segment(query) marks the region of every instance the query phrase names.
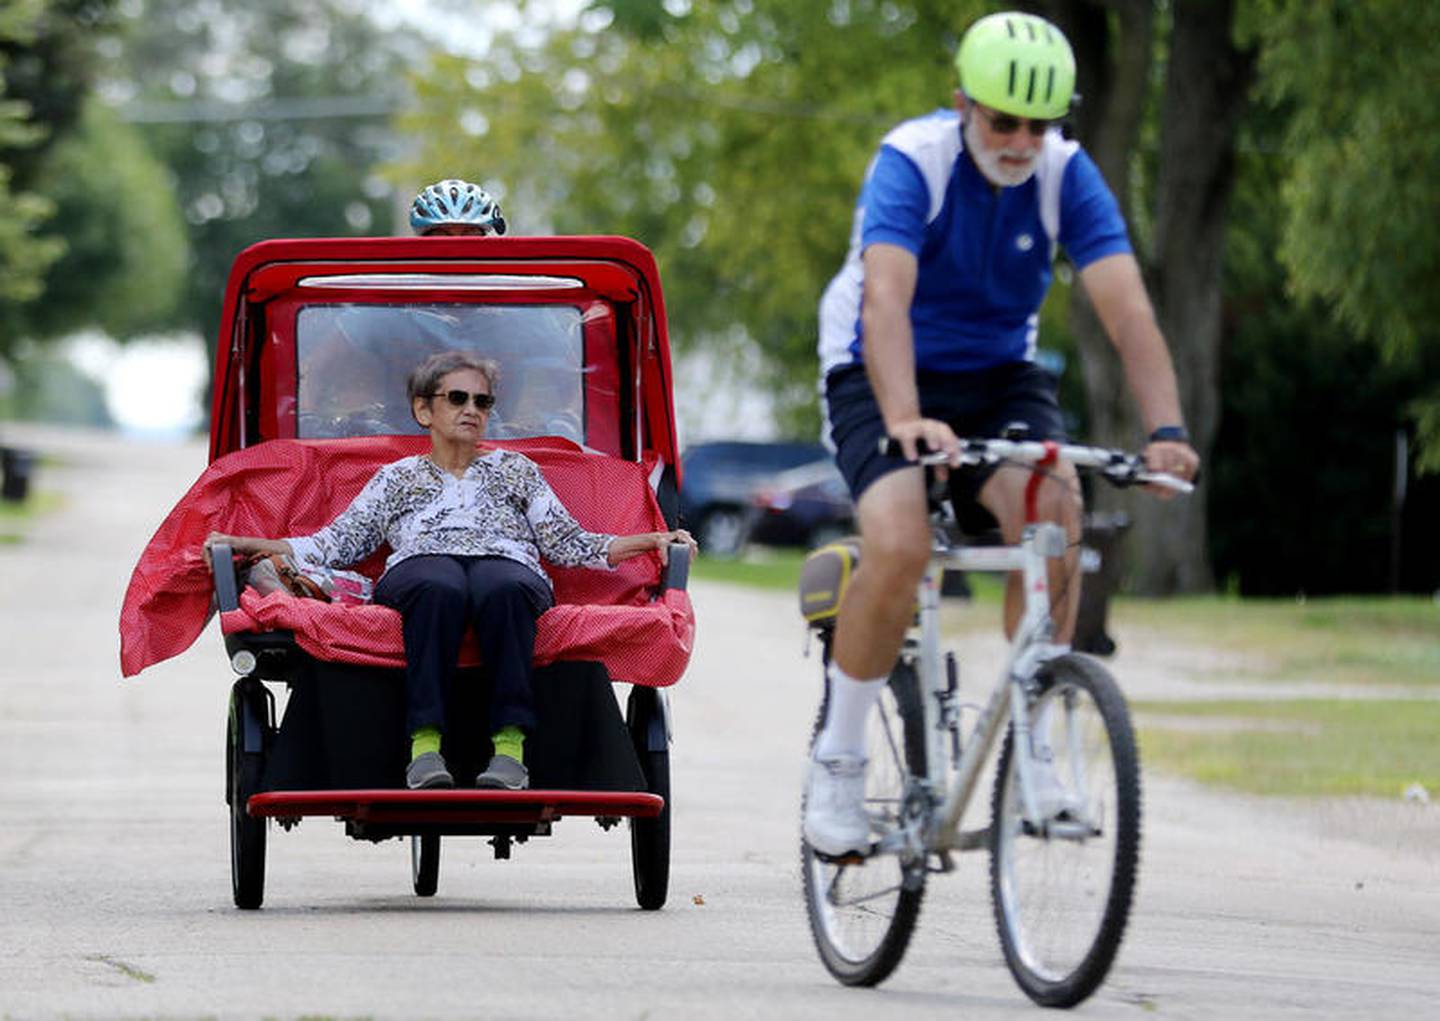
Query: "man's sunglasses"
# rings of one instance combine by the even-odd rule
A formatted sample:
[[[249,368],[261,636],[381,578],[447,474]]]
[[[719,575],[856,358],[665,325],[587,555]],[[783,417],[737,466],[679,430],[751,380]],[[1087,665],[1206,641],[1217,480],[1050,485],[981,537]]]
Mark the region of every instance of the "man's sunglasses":
[[[984,115],[991,129],[995,134],[1007,136],[1015,134],[1024,125],[1033,137],[1042,137],[1057,121],[1038,119],[1024,119],[1006,113],[993,112],[977,104],[976,109]]]
[[[495,397],[488,393],[473,393],[460,389],[451,389],[442,393],[434,393],[427,395],[431,398],[442,397],[454,408],[463,408],[471,399],[478,411],[487,411],[492,409],[495,403]]]

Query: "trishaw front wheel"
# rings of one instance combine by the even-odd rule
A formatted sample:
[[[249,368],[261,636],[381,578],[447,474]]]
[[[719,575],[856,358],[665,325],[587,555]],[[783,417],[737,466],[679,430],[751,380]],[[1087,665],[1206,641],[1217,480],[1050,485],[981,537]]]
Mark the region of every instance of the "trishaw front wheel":
[[[439,834],[416,834],[411,836],[412,866],[412,876],[414,891],[419,897],[431,897],[437,892],[441,841]]]
[[[263,739],[268,727],[263,687],[258,693],[243,681],[236,683],[232,693],[227,731],[227,769],[233,897],[235,905],[242,909],[258,909],[263,902],[266,852],[267,820],[250,816],[247,807],[250,796],[260,793],[264,769]],[[246,728],[261,737],[259,750],[246,750]]]
[[[627,725],[635,751],[645,777],[647,791],[664,799],[664,808],[655,818],[631,818],[632,869],[637,903],[644,910],[659,910],[667,900],[670,857],[671,792],[668,741],[658,691],[637,685],[632,688],[627,708]]]

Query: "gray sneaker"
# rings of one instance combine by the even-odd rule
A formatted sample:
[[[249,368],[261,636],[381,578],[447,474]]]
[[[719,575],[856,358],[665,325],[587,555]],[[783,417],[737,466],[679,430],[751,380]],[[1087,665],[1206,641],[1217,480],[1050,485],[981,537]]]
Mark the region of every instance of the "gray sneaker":
[[[454,788],[454,780],[447,768],[442,756],[437,752],[426,752],[414,759],[406,769],[406,787],[411,790]]]
[[[475,788],[482,789],[522,790],[528,788],[529,782],[528,770],[521,762],[508,755],[495,754],[486,769],[475,778]]]

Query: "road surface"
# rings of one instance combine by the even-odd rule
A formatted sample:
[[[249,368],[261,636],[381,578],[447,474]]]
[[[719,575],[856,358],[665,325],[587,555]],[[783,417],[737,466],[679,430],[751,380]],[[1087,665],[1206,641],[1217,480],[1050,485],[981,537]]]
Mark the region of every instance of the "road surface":
[[[222,748],[229,673],[214,626],[186,654],[123,683],[117,665],[117,611],[132,565],[156,525],[205,464],[201,445],[144,445],[94,433],[21,432],[7,425],[6,436],[50,452],[36,485],[65,493],[64,508],[36,523],[27,543],[0,546],[0,1017],[546,1017],[689,1018],[1037,1017],[1011,981],[997,949],[980,856],[963,857],[958,874],[931,883],[913,944],[900,969],[880,990],[846,990],[829,979],[812,950],[799,891],[796,806],[817,680],[790,597],[702,583],[692,588],[701,628],[691,669],[674,692],[674,852],[670,904],[657,914],[634,908],[626,836],[575,818],[497,862],[479,838],[446,841],[437,897],[420,901],[410,891],[408,843],[354,843],[331,821],[312,818],[290,834],[271,829],[265,909],[240,912],[230,902]],[[1147,774],[1141,884],[1130,930],[1111,978],[1078,1017],[1435,1017],[1440,966],[1440,807],[1358,801],[1297,803],[1220,795],[1177,780]],[[1166,691],[1167,666],[1186,650],[1125,651],[1113,668],[1148,696]]]

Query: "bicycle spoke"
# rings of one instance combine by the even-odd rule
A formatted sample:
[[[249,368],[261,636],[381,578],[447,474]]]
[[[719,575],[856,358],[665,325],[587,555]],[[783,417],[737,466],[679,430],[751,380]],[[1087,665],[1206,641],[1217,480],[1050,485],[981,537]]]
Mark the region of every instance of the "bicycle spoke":
[[[806,845],[802,851],[806,899],[811,928],[823,963],[842,983],[872,985],[884,979],[896,966],[913,930],[924,885],[908,882],[898,854],[884,852],[872,854],[860,865],[833,863],[821,859]],[[919,753],[920,728],[907,715],[918,701],[914,676],[897,668],[871,717],[867,739],[868,760],[865,804],[875,830],[883,838],[901,826],[904,798],[911,780],[907,763]]]
[[[992,883],[997,923],[1008,963],[1025,992],[1046,1005],[1071,1005],[1085,998],[1102,980],[1119,945],[1128,914],[1138,843],[1139,791],[1133,740],[1121,696],[1103,669],[1086,661],[1061,665],[1029,716],[1034,733],[1030,748],[1050,752],[1048,763],[1032,760],[1030,750],[1007,741],[994,800],[994,840],[992,846]],[[1019,769],[1030,769],[1037,787],[1044,786],[1042,819],[1025,819],[1019,783]]]

